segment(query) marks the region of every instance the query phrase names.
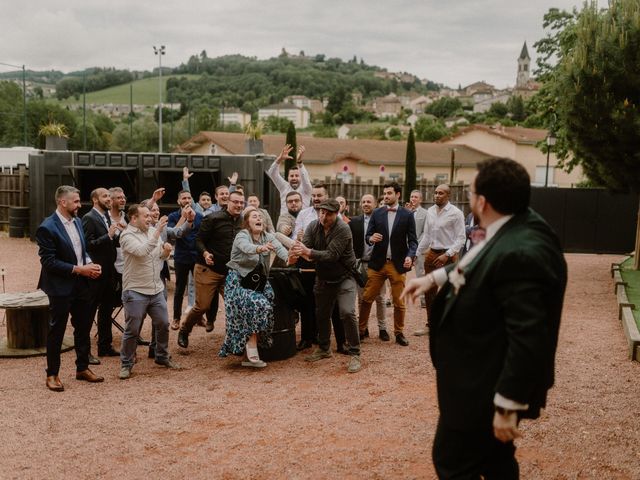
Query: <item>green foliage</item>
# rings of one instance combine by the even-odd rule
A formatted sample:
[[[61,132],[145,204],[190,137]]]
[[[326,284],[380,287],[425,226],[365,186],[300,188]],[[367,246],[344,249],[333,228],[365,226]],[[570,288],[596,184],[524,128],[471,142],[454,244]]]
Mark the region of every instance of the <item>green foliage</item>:
[[[54,121],[50,119],[48,123],[41,125],[38,132],[39,135],[45,137],[52,137],[69,138],[68,130],[65,124]]]
[[[0,81],[0,146],[9,146],[20,145],[24,142],[23,137],[23,97],[22,90],[16,83],[8,81]]]
[[[521,96],[517,95],[509,98],[506,104],[507,110],[510,115],[512,120],[519,122],[524,121],[527,116],[525,111],[525,107],[524,102]]]
[[[428,116],[422,116],[416,121],[415,128],[415,133],[417,141],[422,141],[431,142],[436,141],[446,136],[450,133],[449,131],[441,120],[435,120]]]
[[[291,121],[286,118],[282,117],[277,117],[272,115],[268,117],[264,121],[264,128],[267,132],[272,133],[286,133],[289,127]]]
[[[462,110],[462,102],[458,98],[444,97],[437,100],[430,104],[426,107],[425,112],[436,116],[440,118],[445,118],[453,116],[458,111]]]
[[[133,74],[127,70],[118,70],[114,68],[108,68],[104,69],[98,68],[91,68],[82,73],[78,76],[69,76],[59,81],[56,85],[56,97],[60,100],[73,96],[79,95],[83,93],[83,87],[85,92],[91,92],[101,90],[110,87],[130,83],[134,78]]]
[[[397,141],[402,140],[402,133],[400,129],[396,127],[393,127],[389,129],[388,134],[388,138],[391,140]]]
[[[328,125],[320,125],[314,129],[314,136],[320,138],[337,138],[337,131],[335,127]]]
[[[286,139],[285,143],[291,146],[292,148],[290,155],[292,158],[285,161],[285,178],[288,178],[288,173],[290,168],[296,165],[297,146],[296,131],[293,121],[289,123],[286,133]]]
[[[611,0],[607,10],[599,10],[595,2],[584,6],[573,29],[575,33],[575,46],[561,57],[558,71],[554,73],[549,87],[556,100],[558,122],[562,127],[561,133],[568,148],[575,154],[569,166],[580,164],[589,178],[597,184],[616,190],[629,190],[640,192],[640,80],[640,4],[635,0]]]
[[[409,201],[411,191],[416,189],[417,179],[417,160],[415,140],[413,129],[410,129],[407,144],[405,167],[405,175],[404,196],[405,202]]]
[[[505,118],[508,112],[509,112],[506,104],[498,101],[491,104],[488,113],[489,116],[500,119]]]

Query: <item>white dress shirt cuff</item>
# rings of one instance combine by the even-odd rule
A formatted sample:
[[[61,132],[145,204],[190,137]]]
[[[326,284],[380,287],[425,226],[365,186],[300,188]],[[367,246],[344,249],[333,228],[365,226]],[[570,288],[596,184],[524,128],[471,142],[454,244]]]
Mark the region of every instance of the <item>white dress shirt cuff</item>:
[[[441,268],[431,272],[433,276],[435,283],[438,287],[442,287],[447,281],[448,280],[448,276],[447,272],[445,268]]]
[[[494,396],[494,405],[501,407],[508,410],[526,410],[529,408],[529,404],[522,404],[509,399],[496,392]]]

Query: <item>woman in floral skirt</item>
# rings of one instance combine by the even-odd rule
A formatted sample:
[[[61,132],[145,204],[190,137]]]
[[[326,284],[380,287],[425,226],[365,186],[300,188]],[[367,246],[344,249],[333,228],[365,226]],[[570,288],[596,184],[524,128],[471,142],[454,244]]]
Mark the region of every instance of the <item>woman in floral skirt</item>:
[[[219,355],[224,357],[230,354],[240,355],[244,353],[242,367],[264,368],[267,364],[259,358],[257,345],[259,338],[261,344],[267,346],[271,340],[270,333],[273,327],[273,307],[274,293],[268,281],[263,287],[254,285],[242,286],[243,278],[252,277],[257,278],[256,268],[260,262],[264,267],[263,272],[268,276],[271,251],[284,260],[288,262],[288,252],[276,238],[265,230],[265,221],[260,211],[250,206],[243,212],[243,228],[236,236],[232,247],[231,258],[227,265],[229,269],[225,284],[224,297],[226,320],[226,334]]]

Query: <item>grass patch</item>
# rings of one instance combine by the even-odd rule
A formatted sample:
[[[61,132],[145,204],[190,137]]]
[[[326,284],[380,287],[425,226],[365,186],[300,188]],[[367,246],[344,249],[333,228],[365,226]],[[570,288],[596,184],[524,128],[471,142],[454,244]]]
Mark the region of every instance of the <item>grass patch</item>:
[[[86,98],[87,104],[129,104],[130,100],[130,83],[107,88],[99,91],[87,93]],[[133,87],[133,103],[140,105],[155,105],[159,102],[158,81],[158,76],[144,79],[137,80],[132,83]],[[163,90],[163,101],[166,102],[166,83],[169,78],[179,78],[184,77],[192,80],[200,77],[199,75],[189,74],[182,75],[162,76]],[[72,97],[58,103],[64,106],[71,105],[82,105],[82,94],[78,100]]]
[[[637,327],[640,331],[640,271],[633,269],[634,257],[630,257],[621,263],[620,268],[622,278],[627,284],[626,290],[627,296],[630,302],[637,306],[632,310]]]

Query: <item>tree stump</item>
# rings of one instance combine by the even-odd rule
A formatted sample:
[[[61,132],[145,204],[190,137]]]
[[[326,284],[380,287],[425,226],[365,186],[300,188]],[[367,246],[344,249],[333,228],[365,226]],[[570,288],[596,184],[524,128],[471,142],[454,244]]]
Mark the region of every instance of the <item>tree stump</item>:
[[[7,345],[9,348],[24,349],[32,349],[46,346],[47,335],[48,331],[49,311],[47,307],[29,307],[11,308],[6,309]]]

